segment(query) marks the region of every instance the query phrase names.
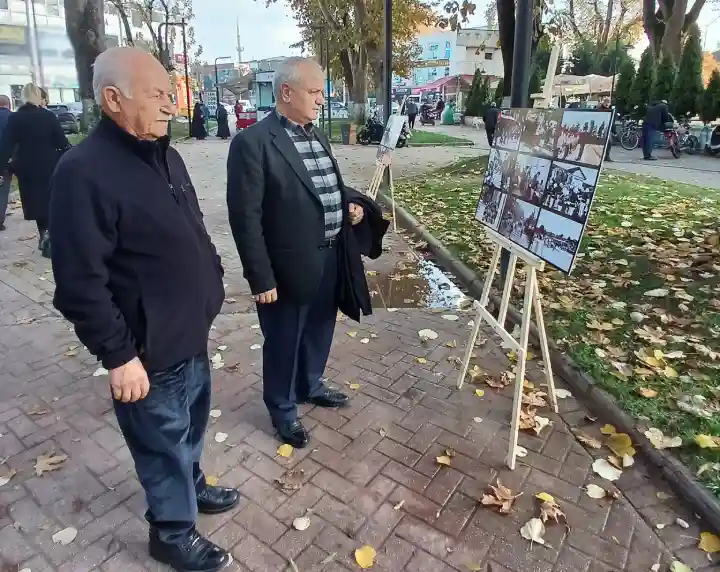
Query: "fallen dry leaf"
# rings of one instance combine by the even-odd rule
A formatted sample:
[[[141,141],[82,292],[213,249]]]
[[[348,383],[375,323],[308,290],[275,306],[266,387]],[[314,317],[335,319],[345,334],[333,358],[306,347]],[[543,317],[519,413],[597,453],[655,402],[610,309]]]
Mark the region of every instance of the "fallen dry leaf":
[[[521,536],[532,543],[535,542],[544,545],[545,541],[543,537],[545,533],[545,528],[541,519],[537,518],[531,518],[520,530]]]
[[[310,526],[311,522],[309,517],[305,516],[303,517],[299,517],[294,519],[292,523],[293,528],[299,531],[307,530]]]
[[[695,441],[698,446],[702,448],[710,448],[714,449],[716,448],[720,448],[720,437],[716,437],[702,434],[695,435]]]
[[[595,499],[600,499],[605,498],[607,494],[605,490],[599,486],[594,484],[588,484],[585,489],[588,497]]]
[[[640,396],[647,398],[652,398],[657,397],[658,393],[657,391],[650,388],[642,387],[637,390],[637,391]]]
[[[475,395],[479,397],[483,397],[485,393],[484,390],[480,389],[476,389],[475,391]]]
[[[221,432],[217,432],[214,437],[215,442],[219,443],[223,443],[228,437],[228,434]]]
[[[720,552],[720,537],[708,532],[702,532],[700,536],[700,540],[698,546],[699,549],[709,554],[718,553]]]
[[[596,459],[593,463],[592,467],[594,472],[603,478],[610,481],[614,481],[619,479],[622,474],[621,470],[617,468],[612,466],[606,459]]]
[[[438,456],[436,457],[436,461],[439,465],[450,466],[451,464],[451,460],[450,456],[446,455],[441,455],[443,456]]]
[[[611,435],[615,433],[616,433],[616,429],[613,425],[607,424],[600,429],[601,433],[605,435]]]
[[[348,385],[349,389],[353,390],[357,390],[360,389],[361,385],[357,383],[352,383]]]
[[[555,392],[555,396],[559,399],[566,399],[572,397],[572,393],[569,391],[565,389],[556,389]]]
[[[304,479],[304,471],[301,469],[289,469],[285,474],[280,477],[275,479],[275,482],[281,490],[288,492],[299,490],[302,486],[302,483]]]
[[[422,342],[423,341],[434,340],[438,338],[438,333],[433,330],[429,329],[424,329],[417,332]]]
[[[42,476],[44,473],[58,470],[68,458],[66,454],[56,455],[51,453],[48,455],[42,455],[36,458],[36,462],[34,466],[36,474],[36,476]]]
[[[108,375],[108,370],[103,367],[99,367],[92,373],[93,377],[98,377]]]
[[[211,418],[219,418],[221,415],[221,410],[217,409],[214,409],[210,410],[209,414]]]
[[[516,495],[508,488],[502,485],[498,479],[497,486],[489,485],[489,491],[484,494],[481,500],[482,505],[497,509],[498,512],[502,514],[509,514],[512,508],[514,501],[524,493],[520,493]]]
[[[650,290],[645,292],[644,295],[650,297],[664,297],[668,295],[670,290],[662,288],[659,288],[657,289]]]
[[[644,434],[650,441],[655,448],[659,449],[674,448],[682,446],[682,438],[678,436],[676,437],[671,437],[665,436],[661,430],[656,428],[649,428]]]
[[[671,563],[670,568],[670,572],[693,572],[691,568],[681,562],[676,560]]]
[[[631,438],[627,434],[621,433],[614,433],[608,436],[607,443],[608,448],[619,457],[623,457],[625,455],[634,456],[636,452],[632,444]]]
[[[398,511],[404,506],[405,502],[405,500],[403,499],[395,505],[394,505],[393,509],[396,511]]]
[[[52,535],[52,539],[53,543],[58,544],[65,546],[71,543],[76,537],[78,533],[77,529],[72,527],[68,527]]]
[[[594,449],[598,449],[602,448],[602,443],[597,439],[574,427],[573,432],[578,440],[589,447]]]
[[[346,333],[346,335],[352,338],[355,338],[357,335],[357,331],[350,331]]]
[[[366,545],[361,548],[355,550],[355,559],[358,565],[362,569],[367,569],[371,568],[374,564],[375,559],[377,554],[374,548],[368,545]]]
[[[284,458],[287,458],[291,456],[294,450],[292,446],[288,444],[282,444],[277,450],[277,455]]]
[[[554,520],[557,524],[561,518],[565,520],[566,516],[557,503],[554,498],[551,497],[552,500],[543,502],[540,507],[540,517],[543,522],[547,522],[550,520]]]
[[[0,476],[0,487],[1,487],[7,484],[17,472],[16,470],[12,469],[9,472],[2,476]]]

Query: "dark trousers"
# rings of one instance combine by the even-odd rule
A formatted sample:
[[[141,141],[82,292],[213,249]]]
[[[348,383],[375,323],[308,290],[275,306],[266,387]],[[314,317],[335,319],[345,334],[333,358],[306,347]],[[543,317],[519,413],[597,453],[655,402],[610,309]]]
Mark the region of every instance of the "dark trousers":
[[[12,175],[7,171],[3,176],[3,180],[0,184],[0,227],[4,224],[6,217],[7,209],[8,205],[12,179]]]
[[[415,118],[416,120],[417,113],[411,113],[409,114],[408,115],[408,125],[410,129],[413,129],[415,124]]]
[[[296,420],[298,402],[320,394],[325,389],[321,380],[329,355],[337,316],[336,290],[338,267],[337,247],[324,249],[326,256],[322,278],[316,296],[309,304],[299,305],[283,299],[282,292],[278,292],[278,300],[274,303],[257,305],[259,322],[264,336],[263,353],[263,398],[273,421],[279,423]]]
[[[157,528],[161,540],[165,542],[179,541],[193,527],[197,516],[196,495],[206,487],[205,477],[200,467],[204,433],[208,422],[211,398],[211,380],[208,356],[204,353],[162,371],[148,372],[150,379],[150,391],[146,398],[132,403],[113,402],[119,424],[133,458],[139,479],[145,491],[148,507],[146,518],[151,525]]]
[[[486,127],[486,134],[489,146],[492,147],[493,143],[495,128],[490,128]]]
[[[654,143],[657,138],[659,132],[653,128],[648,125],[644,123],[642,127],[643,147],[643,154],[645,158],[651,157]]]

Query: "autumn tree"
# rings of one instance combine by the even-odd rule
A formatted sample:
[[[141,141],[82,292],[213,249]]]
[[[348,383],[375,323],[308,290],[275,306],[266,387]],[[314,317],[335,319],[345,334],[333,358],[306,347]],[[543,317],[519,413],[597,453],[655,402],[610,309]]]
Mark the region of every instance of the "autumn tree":
[[[80,95],[83,105],[83,115],[81,121],[82,130],[86,131],[90,123],[94,107],[93,80],[93,64],[98,55],[105,50],[105,28],[104,5],[103,0],[64,0],[67,33],[74,52],[74,57]]]
[[[634,44],[642,33],[642,0],[567,0],[563,6],[555,8],[556,18],[561,26],[568,31],[575,42],[591,44],[600,53],[606,50],[608,46],[618,41],[627,44]]]
[[[615,103],[620,113],[627,113],[631,108],[631,92],[636,72],[634,62],[630,59],[619,68],[619,76],[617,80],[615,92]]]
[[[677,60],[680,59],[684,39],[691,27],[696,25],[700,14],[707,0],[643,0],[643,26],[650,44],[656,53],[669,54]]]
[[[720,116],[720,72],[716,69],[711,74],[709,82],[700,99],[699,112],[701,120],[706,124],[713,122]]]
[[[699,31],[695,25],[688,35],[683,48],[679,64],[677,77],[672,94],[672,100],[674,111],[677,115],[692,117],[699,111],[700,98],[705,90],[702,77],[702,49]]]
[[[629,98],[630,102],[630,107],[629,111],[641,118],[645,116],[650,97],[653,92],[656,79],[656,63],[654,53],[650,45],[643,53],[640,62],[632,87]]]
[[[170,56],[170,51],[180,32],[176,26],[166,25],[170,22],[179,22],[184,19],[188,24],[186,28],[186,41],[189,52],[194,47],[194,51],[190,56],[197,64],[203,50],[202,46],[196,43],[194,27],[190,24],[194,17],[192,0],[108,0],[118,13],[125,29],[126,41],[128,45],[144,48],[157,57],[169,71],[174,69]],[[132,30],[129,23],[133,12],[138,14],[143,24],[144,31],[133,35]]]
[[[663,55],[657,68],[657,73],[653,91],[653,99],[658,101],[665,100],[670,102],[673,111],[676,111],[675,101],[672,96],[676,81],[677,69],[674,61],[672,57],[667,55]]]

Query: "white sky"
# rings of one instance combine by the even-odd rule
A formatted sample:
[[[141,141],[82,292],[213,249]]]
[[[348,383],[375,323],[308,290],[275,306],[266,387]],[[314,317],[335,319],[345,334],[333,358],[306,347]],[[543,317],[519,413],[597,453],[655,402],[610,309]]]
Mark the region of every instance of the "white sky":
[[[299,51],[288,47],[300,39],[300,35],[291,11],[285,2],[281,0],[266,9],[264,0],[195,0],[194,9],[196,16],[194,23],[197,41],[203,45],[204,51],[203,59],[212,62],[216,57],[231,56],[234,62],[237,58],[236,41],[236,19],[239,19],[241,42],[245,49],[243,56],[243,60],[258,59],[278,56],[299,55]],[[706,4],[699,21],[701,29],[706,35],[705,49],[711,51],[720,49],[720,10]],[[477,0],[476,15],[471,19],[470,26],[480,26],[484,24],[483,11],[489,0]],[[638,47],[638,54],[645,48],[644,44]]]

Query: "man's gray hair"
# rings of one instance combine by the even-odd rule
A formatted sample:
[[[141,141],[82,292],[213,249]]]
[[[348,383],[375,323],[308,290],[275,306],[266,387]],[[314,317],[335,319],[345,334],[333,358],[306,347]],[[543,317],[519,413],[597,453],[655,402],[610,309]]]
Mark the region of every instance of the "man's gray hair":
[[[128,72],[125,61],[123,61],[125,48],[109,48],[98,56],[93,65],[93,86],[94,98],[97,105],[102,105],[102,92],[105,87],[115,87],[121,91],[125,97],[130,98],[132,95],[129,84]]]
[[[288,84],[297,82],[303,74],[301,68],[306,64],[310,63],[318,65],[314,59],[305,57],[289,57],[275,65],[273,81],[273,90],[276,100],[280,98],[280,92],[282,84]]]

